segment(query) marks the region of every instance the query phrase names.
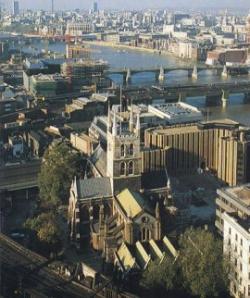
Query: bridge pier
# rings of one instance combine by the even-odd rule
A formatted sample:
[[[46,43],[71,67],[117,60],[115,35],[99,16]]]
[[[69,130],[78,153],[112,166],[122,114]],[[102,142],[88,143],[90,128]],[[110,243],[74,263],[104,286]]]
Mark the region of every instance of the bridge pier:
[[[163,83],[165,79],[165,77],[164,68],[161,66],[159,74],[156,75],[158,75],[158,79],[160,83]]]
[[[131,84],[132,80],[131,72],[129,68],[128,68],[126,76],[126,84]]]
[[[179,95],[178,101],[181,102],[185,102],[187,97],[187,96],[185,92],[180,92]]]
[[[225,108],[227,106],[229,98],[229,91],[223,90],[222,91],[222,98],[221,99],[223,108]]]
[[[228,71],[226,65],[224,65],[223,71],[221,73],[221,77],[225,79],[229,78],[228,77]]]
[[[192,78],[193,80],[197,80],[198,79],[198,75],[197,66],[195,65],[192,72]]]

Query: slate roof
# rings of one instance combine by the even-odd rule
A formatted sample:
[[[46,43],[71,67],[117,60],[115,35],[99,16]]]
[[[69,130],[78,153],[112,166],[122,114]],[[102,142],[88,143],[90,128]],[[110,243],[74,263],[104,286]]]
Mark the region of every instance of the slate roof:
[[[104,148],[99,144],[98,146],[91,157],[91,160],[95,166],[102,176],[106,176],[107,162],[107,154]]]
[[[78,196],[80,200],[84,199],[95,198],[102,198],[112,197],[112,191],[111,186],[110,179],[106,177],[97,177],[99,178],[82,179],[77,181],[77,184]]]

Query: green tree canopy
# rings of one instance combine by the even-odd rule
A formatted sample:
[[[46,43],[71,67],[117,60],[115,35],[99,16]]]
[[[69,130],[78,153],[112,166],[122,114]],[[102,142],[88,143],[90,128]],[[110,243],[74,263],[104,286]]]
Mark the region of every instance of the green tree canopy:
[[[177,264],[174,259],[167,256],[165,256],[165,258],[161,261],[155,261],[150,263],[147,269],[143,274],[143,284],[148,288],[154,291],[169,291],[174,290],[177,286],[178,280],[177,275],[178,267],[177,269]]]
[[[38,216],[37,217],[28,219],[24,224],[25,228],[35,231],[37,236],[39,240],[40,241],[51,246],[55,246],[59,244],[61,235],[61,231],[57,218],[55,214],[51,212],[47,213],[42,213]]]
[[[72,151],[72,149],[66,144],[62,142],[49,147],[45,152],[40,174],[38,180],[40,195],[40,197],[44,205],[48,207],[54,207],[59,205],[64,202],[68,199],[70,186],[73,178],[77,171],[77,167],[79,162],[79,155]]]
[[[188,229],[181,237],[179,242],[180,246],[179,264],[181,268],[185,286],[188,291],[193,295],[204,298],[207,297],[222,297],[220,296],[228,290],[228,274],[229,267],[226,260],[223,256],[222,246],[223,246],[221,241],[215,238],[213,234],[207,231],[200,229]]]

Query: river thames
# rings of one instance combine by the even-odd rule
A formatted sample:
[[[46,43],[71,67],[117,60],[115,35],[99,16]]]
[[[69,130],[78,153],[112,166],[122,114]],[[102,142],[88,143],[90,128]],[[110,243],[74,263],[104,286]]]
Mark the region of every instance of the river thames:
[[[160,55],[157,53],[152,53],[135,50],[125,50],[116,48],[94,45],[90,47],[93,49],[91,56],[94,59],[101,59],[107,61],[112,69],[119,68],[154,68],[163,66],[168,67],[179,66],[181,67],[187,63],[169,55]],[[230,118],[246,125],[250,125],[250,103],[244,102],[244,94],[232,94],[229,99],[228,105],[224,107],[220,104],[208,107],[206,106],[205,97],[187,98],[186,102],[200,108],[209,110],[209,119],[215,119]],[[176,83],[183,84],[194,82],[187,75],[186,71],[175,71],[168,73],[165,77],[165,85]],[[148,73],[141,73],[133,76],[132,80],[132,84],[149,86],[155,84],[155,75]],[[209,83],[218,82],[224,80],[226,80],[215,74],[212,70],[206,70],[199,73],[197,83]],[[53,43],[48,45],[48,49],[56,52],[65,53],[65,43]],[[238,77],[236,76],[227,78],[226,81],[245,80],[250,80],[250,76],[245,75]],[[123,78],[119,75],[112,75],[111,78],[117,84],[121,84]],[[40,49],[44,48],[44,42],[32,44],[34,48]]]

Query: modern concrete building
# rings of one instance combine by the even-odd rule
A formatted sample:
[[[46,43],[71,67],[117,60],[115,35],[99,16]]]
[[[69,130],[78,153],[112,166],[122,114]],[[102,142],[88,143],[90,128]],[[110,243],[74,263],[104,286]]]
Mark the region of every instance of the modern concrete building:
[[[178,103],[169,103],[159,104],[149,105],[148,108],[148,112],[149,112],[162,119],[164,119],[166,124],[188,123],[192,122],[193,123],[202,120],[203,116],[201,112],[195,107],[185,103],[181,102],[176,102]]]
[[[86,22],[78,23],[72,22],[67,24],[66,33],[66,35],[68,35],[72,37],[78,37],[83,36],[83,35],[91,32],[92,30],[92,24],[90,22]]]
[[[16,16],[18,15],[20,11],[19,8],[19,1],[15,0],[13,3],[13,15]]]
[[[230,280],[230,292],[233,297],[239,298],[243,298],[250,297],[250,222],[249,218],[247,219],[243,219],[236,216],[231,215],[224,213],[222,217],[224,222],[223,235],[223,242],[224,254],[229,257],[232,265],[232,271],[229,276]]]
[[[223,213],[225,212],[230,215],[234,215],[239,217],[243,219],[250,218],[250,184],[243,184],[245,185],[234,187],[223,188],[217,190],[216,209],[216,220],[215,224],[221,234],[223,233],[224,226]]]
[[[67,43],[66,48],[66,58],[69,59],[82,59],[89,60],[90,58],[91,53],[91,49],[90,48],[86,48],[83,44],[73,43]]]
[[[100,60],[96,61],[88,60],[78,60],[76,61],[66,62],[62,64],[61,69],[61,74],[69,79],[73,90],[80,90],[84,86],[88,86],[92,85],[97,87],[101,87],[106,81],[106,87],[110,87],[112,81],[105,77],[104,71],[108,69],[108,64],[104,61]]]
[[[46,75],[41,74],[37,75],[31,76],[30,81],[30,90],[31,94],[37,97],[44,98],[51,97],[55,96],[59,94],[68,93],[69,91],[69,80],[66,78],[58,74],[50,75]]]
[[[174,174],[179,173],[187,173],[207,168],[215,172],[218,178],[229,185],[233,186],[250,181],[250,173],[249,169],[250,161],[250,129],[240,126],[237,122],[228,119],[222,120],[204,122],[200,122],[196,124],[170,126],[154,128],[150,128],[145,131],[145,146],[149,148],[155,148],[168,149],[166,153],[166,166],[169,172]]]

